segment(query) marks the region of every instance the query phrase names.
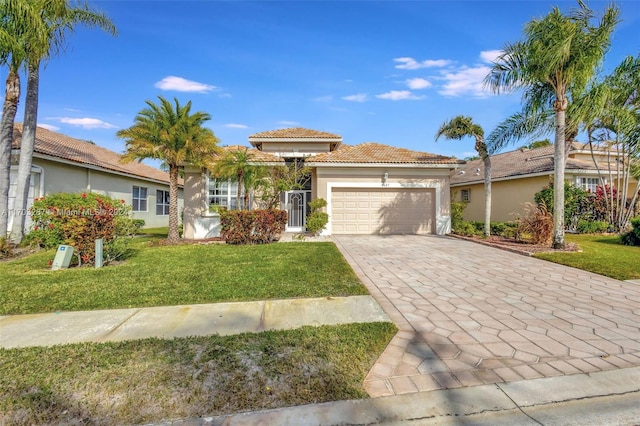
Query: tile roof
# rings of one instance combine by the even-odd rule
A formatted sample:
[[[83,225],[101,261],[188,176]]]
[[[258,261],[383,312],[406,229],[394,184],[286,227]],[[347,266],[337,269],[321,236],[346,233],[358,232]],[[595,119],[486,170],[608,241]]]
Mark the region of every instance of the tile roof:
[[[542,147],[531,149],[524,148],[491,156],[492,180],[497,179],[530,175],[554,171],[554,145]],[[482,159],[477,159],[468,162],[453,173],[450,181],[451,185],[456,185],[480,182],[484,182],[484,165]],[[580,160],[569,156],[566,166],[566,170],[596,170],[593,161]],[[574,143],[571,151],[579,151],[584,149],[584,144]]]
[[[463,162],[455,158],[389,146],[371,142],[343,148],[332,152],[318,154],[305,160],[309,163],[365,163],[406,164],[450,164],[455,165]]]
[[[267,131],[253,134],[249,136],[249,140],[262,138],[275,139],[295,139],[300,138],[331,139],[337,139],[342,140],[341,136],[336,134],[320,131],[297,127],[299,128],[289,128]]]
[[[286,161],[284,159],[275,155],[269,153],[263,152],[257,149],[239,145],[235,145],[233,146],[227,146],[221,147],[222,151],[220,155],[223,155],[223,151],[235,151],[246,150],[250,154],[250,158],[256,162],[265,163],[283,163]],[[215,161],[217,157],[213,157],[213,161]]]
[[[146,164],[135,162],[124,164],[120,163],[121,155],[117,153],[83,140],[76,139],[38,126],[36,133],[36,139],[34,149],[34,154],[39,154],[57,158],[82,165],[89,165],[109,171],[117,172],[141,178],[168,183],[169,179],[169,174]],[[16,123],[13,136],[12,149],[19,149],[22,137],[22,123]]]

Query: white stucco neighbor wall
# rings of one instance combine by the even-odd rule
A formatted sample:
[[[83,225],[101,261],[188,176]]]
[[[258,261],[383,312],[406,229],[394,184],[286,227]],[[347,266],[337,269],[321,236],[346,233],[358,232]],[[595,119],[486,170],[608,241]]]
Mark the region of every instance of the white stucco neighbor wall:
[[[31,193],[30,206],[33,198],[62,192],[69,193],[92,192],[102,194],[117,199],[123,199],[127,205],[132,205],[132,191],[134,185],[147,188],[147,211],[131,213],[133,218],[145,220],[145,227],[161,227],[168,226],[168,215],[156,215],[156,190],[169,191],[169,185],[161,182],[98,170],[72,164],[68,164],[40,158],[34,157],[33,162],[34,168],[37,172],[35,186]],[[179,188],[178,210],[182,212],[183,204],[183,191]]]

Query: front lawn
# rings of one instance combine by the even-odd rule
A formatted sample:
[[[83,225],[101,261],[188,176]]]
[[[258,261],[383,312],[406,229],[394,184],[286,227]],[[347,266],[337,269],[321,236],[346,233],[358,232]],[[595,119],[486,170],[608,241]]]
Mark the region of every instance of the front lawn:
[[[627,246],[620,244],[618,236],[600,235],[576,235],[566,234],[566,242],[576,242],[583,252],[548,252],[535,254],[535,257],[561,264],[585,270],[620,280],[640,279],[640,247]]]
[[[342,296],[368,294],[366,290],[334,244],[329,242],[307,243],[280,243],[267,245],[235,246],[221,244],[201,245],[150,246],[149,240],[136,240],[134,255],[122,264],[97,269],[85,267],[56,271],[48,269],[48,263],[55,253],[51,251],[37,253],[28,257],[0,263],[0,315],[78,310],[88,310],[274,299],[309,297]]]
[[[225,414],[235,412],[367,397],[362,385],[368,371],[397,330],[391,322],[315,327],[222,337],[218,336],[192,337],[169,340],[153,339],[103,344],[85,343],[42,348],[0,349],[0,424],[138,424]]]

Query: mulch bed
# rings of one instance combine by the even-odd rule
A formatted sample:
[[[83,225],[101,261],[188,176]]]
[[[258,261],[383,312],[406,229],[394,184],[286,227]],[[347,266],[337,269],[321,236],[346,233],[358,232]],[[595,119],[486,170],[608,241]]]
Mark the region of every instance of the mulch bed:
[[[465,236],[450,234],[450,236],[460,239],[466,240],[520,254],[530,256],[536,253],[545,252],[579,252],[580,250],[577,244],[573,243],[567,242],[564,250],[553,249],[548,245],[539,245],[498,236],[481,237],[479,236]]]

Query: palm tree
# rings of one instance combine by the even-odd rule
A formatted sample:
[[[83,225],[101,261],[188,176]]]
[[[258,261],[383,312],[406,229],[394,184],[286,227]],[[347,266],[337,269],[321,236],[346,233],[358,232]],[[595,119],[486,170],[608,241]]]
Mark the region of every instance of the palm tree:
[[[565,150],[566,112],[572,100],[580,96],[594,76],[610,44],[610,35],[618,20],[618,9],[612,6],[607,8],[597,27],[590,24],[594,14],[582,1],[578,0],[579,8],[564,16],[557,7],[542,19],[535,19],[526,24],[524,31],[524,40],[505,46],[502,53],[495,61],[491,71],[485,79],[485,84],[496,93],[524,89],[523,96],[529,111],[542,110],[546,106],[551,106],[554,112],[555,121],[554,160],[554,219],[553,248],[564,248],[564,192]]]
[[[23,67],[26,55],[27,37],[31,39],[30,45],[44,45],[47,41],[47,34],[46,29],[38,13],[29,2],[8,0],[0,2],[0,31],[0,66],[7,66],[9,71],[6,82],[5,95],[0,126],[0,238],[6,237],[8,229],[8,207],[10,171],[11,163],[10,158],[15,118],[17,111],[20,95],[20,68]],[[48,5],[53,8],[61,0],[52,0]]]
[[[64,45],[64,38],[67,31],[72,31],[77,24],[82,24],[92,27],[99,27],[112,34],[116,34],[115,26],[104,14],[90,10],[87,3],[71,6],[68,0],[57,1],[43,0],[30,1],[20,0],[10,0],[10,2],[30,4],[41,19],[41,25],[45,30],[46,39],[44,43],[37,37],[32,36],[32,32],[28,31],[25,35],[26,48],[24,60],[27,67],[27,87],[20,154],[16,187],[15,208],[26,210],[30,183],[32,161],[37,123],[40,66],[42,61],[59,52]],[[14,216],[11,234],[11,242],[18,243],[22,241],[25,215]],[[30,42],[35,38],[36,42]]]
[[[238,184],[237,201],[238,208],[243,209],[249,209],[249,199],[250,192],[256,185],[259,179],[265,175],[264,168],[257,165],[252,162],[252,156],[247,147],[233,147],[227,149],[225,153],[218,159],[215,162],[212,170],[216,177],[235,180]]]
[[[201,166],[206,164],[207,160],[218,152],[218,139],[211,129],[203,127],[204,123],[212,118],[209,114],[202,112],[191,113],[191,100],[182,107],[176,97],[173,104],[163,97],[158,95],[159,104],[155,104],[149,100],[145,101],[148,106],[139,112],[135,119],[135,124],[127,129],[123,129],[117,132],[117,137],[125,139],[126,145],[126,151],[122,159],[125,162],[147,159],[156,159],[164,161],[169,169],[170,186],[168,243],[174,243],[179,240],[178,197],[178,186],[179,168],[187,163]]]
[[[473,122],[472,118],[467,116],[457,116],[443,123],[439,128],[436,135],[436,140],[442,137],[449,139],[461,140],[465,137],[475,137],[475,148],[484,164],[485,209],[484,228],[484,234],[489,237],[490,233],[491,201],[491,164],[490,153],[484,139],[484,131],[482,127]]]

